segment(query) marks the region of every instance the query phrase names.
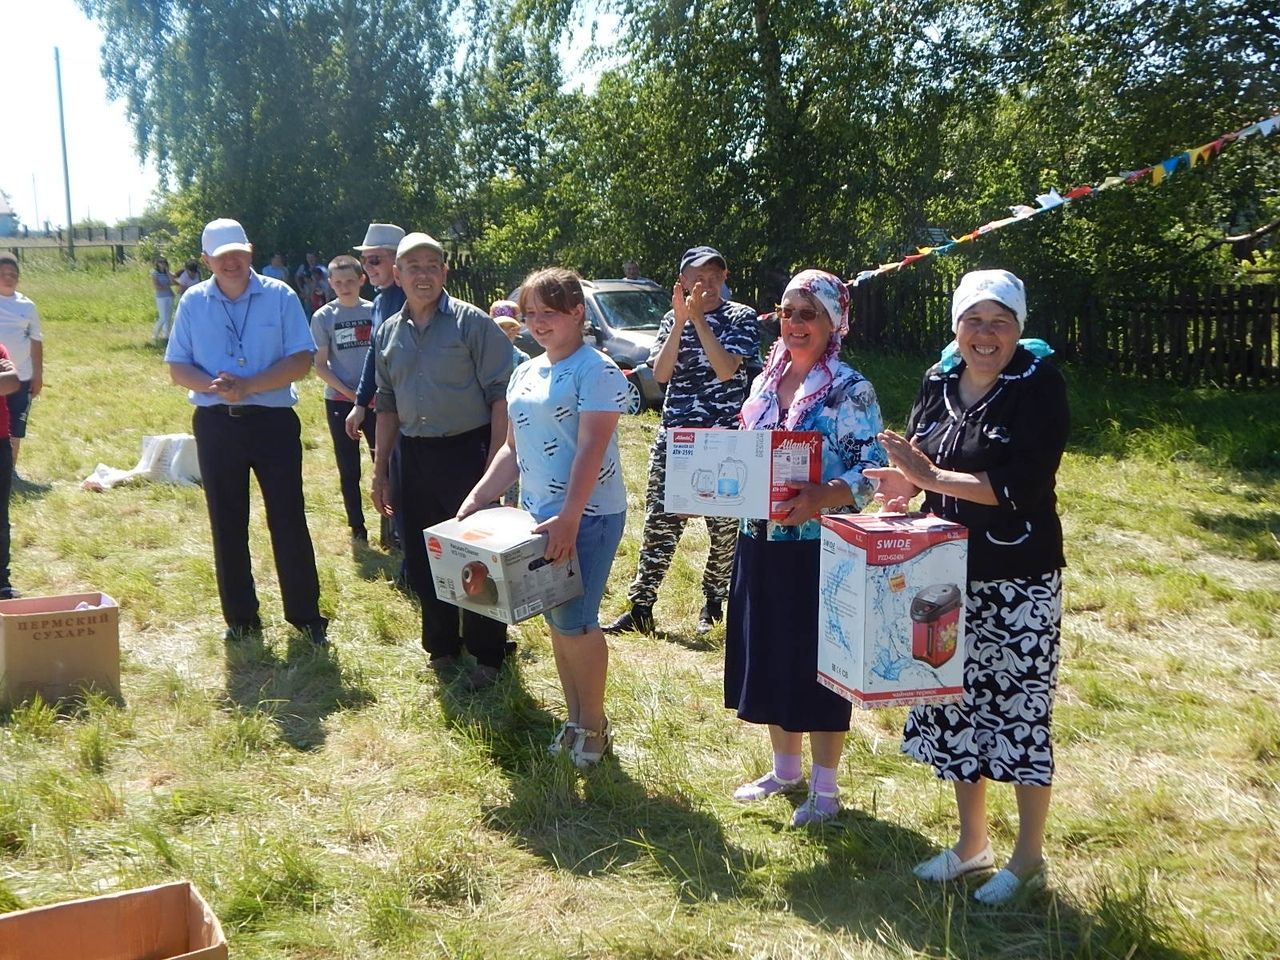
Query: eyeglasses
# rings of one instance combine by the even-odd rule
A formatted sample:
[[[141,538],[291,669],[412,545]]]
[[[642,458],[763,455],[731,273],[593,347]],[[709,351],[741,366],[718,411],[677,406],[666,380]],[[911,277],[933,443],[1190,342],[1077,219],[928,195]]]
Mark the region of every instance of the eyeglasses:
[[[362,257],[361,262],[363,265],[377,267],[383,263],[385,258],[377,255],[372,255],[368,256]]]
[[[780,319],[788,321],[795,320],[807,324],[814,323],[818,317],[817,311],[813,308],[808,306],[797,308],[780,305],[776,305],[775,312]]]

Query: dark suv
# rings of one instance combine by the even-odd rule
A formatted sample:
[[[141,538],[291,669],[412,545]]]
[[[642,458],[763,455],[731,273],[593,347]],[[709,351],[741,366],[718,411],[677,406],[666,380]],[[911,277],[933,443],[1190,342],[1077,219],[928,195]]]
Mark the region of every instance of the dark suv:
[[[664,315],[670,308],[671,294],[650,281],[631,281],[623,279],[603,279],[583,282],[586,303],[587,339],[599,350],[611,358],[625,374],[630,390],[628,413],[638,413],[647,408],[661,406],[664,389],[655,379],[647,361]],[[542,353],[542,349],[525,329],[516,338],[515,344],[531,356]],[[510,299],[517,300],[519,290],[511,294]]]

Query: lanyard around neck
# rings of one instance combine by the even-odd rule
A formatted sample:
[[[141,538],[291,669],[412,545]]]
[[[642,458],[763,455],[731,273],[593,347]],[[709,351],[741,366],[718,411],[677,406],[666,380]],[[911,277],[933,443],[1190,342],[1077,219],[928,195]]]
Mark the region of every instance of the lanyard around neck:
[[[236,358],[237,364],[241,367],[246,366],[246,360],[244,344],[244,337],[247,330],[250,317],[252,302],[252,294],[246,300],[246,307],[244,317],[241,323],[237,326],[232,310],[228,308],[228,302],[224,299],[218,298],[227,320],[227,333],[234,338],[236,347],[235,351],[228,349],[228,355]]]

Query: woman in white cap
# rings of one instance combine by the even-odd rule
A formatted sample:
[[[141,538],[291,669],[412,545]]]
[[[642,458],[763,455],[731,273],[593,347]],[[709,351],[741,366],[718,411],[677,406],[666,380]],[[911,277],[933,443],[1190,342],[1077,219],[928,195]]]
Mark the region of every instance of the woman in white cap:
[[[925,510],[967,526],[969,534],[965,635],[965,697],[960,704],[914,708],[907,717],[902,750],[933,767],[939,777],[954,783],[961,835],[955,844],[913,870],[923,880],[943,882],[995,867],[984,803],[987,780],[1013,784],[1019,815],[1018,837],[1008,862],[973,893],[978,902],[997,905],[1044,881],[1043,839],[1054,769],[1050,723],[1058,667],[1061,612],[1062,531],[1056,509],[1055,478],[1068,434],[1068,412],[1064,379],[1046,357],[1053,352],[1041,341],[1020,339],[1027,316],[1023,282],[1005,270],[981,270],[965,274],[954,294],[952,308],[953,343],[927,372],[902,436],[886,429],[880,436],[892,466],[866,472],[881,482],[876,498],[895,511],[923,490]]]

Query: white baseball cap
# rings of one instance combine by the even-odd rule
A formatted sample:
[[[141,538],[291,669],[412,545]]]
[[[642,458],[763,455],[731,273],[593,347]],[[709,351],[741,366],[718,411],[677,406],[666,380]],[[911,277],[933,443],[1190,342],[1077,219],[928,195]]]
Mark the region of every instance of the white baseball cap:
[[[214,257],[233,251],[252,253],[252,247],[241,224],[234,219],[220,218],[207,223],[202,233],[202,249],[205,256]]]
[[[386,223],[369,223],[363,243],[352,248],[361,252],[374,249],[396,249],[405,235],[405,231],[397,225]]]
[[[994,301],[1006,307],[1015,314],[1020,331],[1024,328],[1026,319],[1026,301],[1024,285],[1018,277],[1006,270],[989,269],[972,271],[965,274],[954,292],[951,312],[953,333],[957,331],[961,315],[972,306],[986,300]]]
[[[415,232],[405,235],[396,247],[396,260],[400,259],[409,252],[420,247],[427,247],[434,250],[443,258],[445,254],[443,246],[434,238],[422,232]]]

